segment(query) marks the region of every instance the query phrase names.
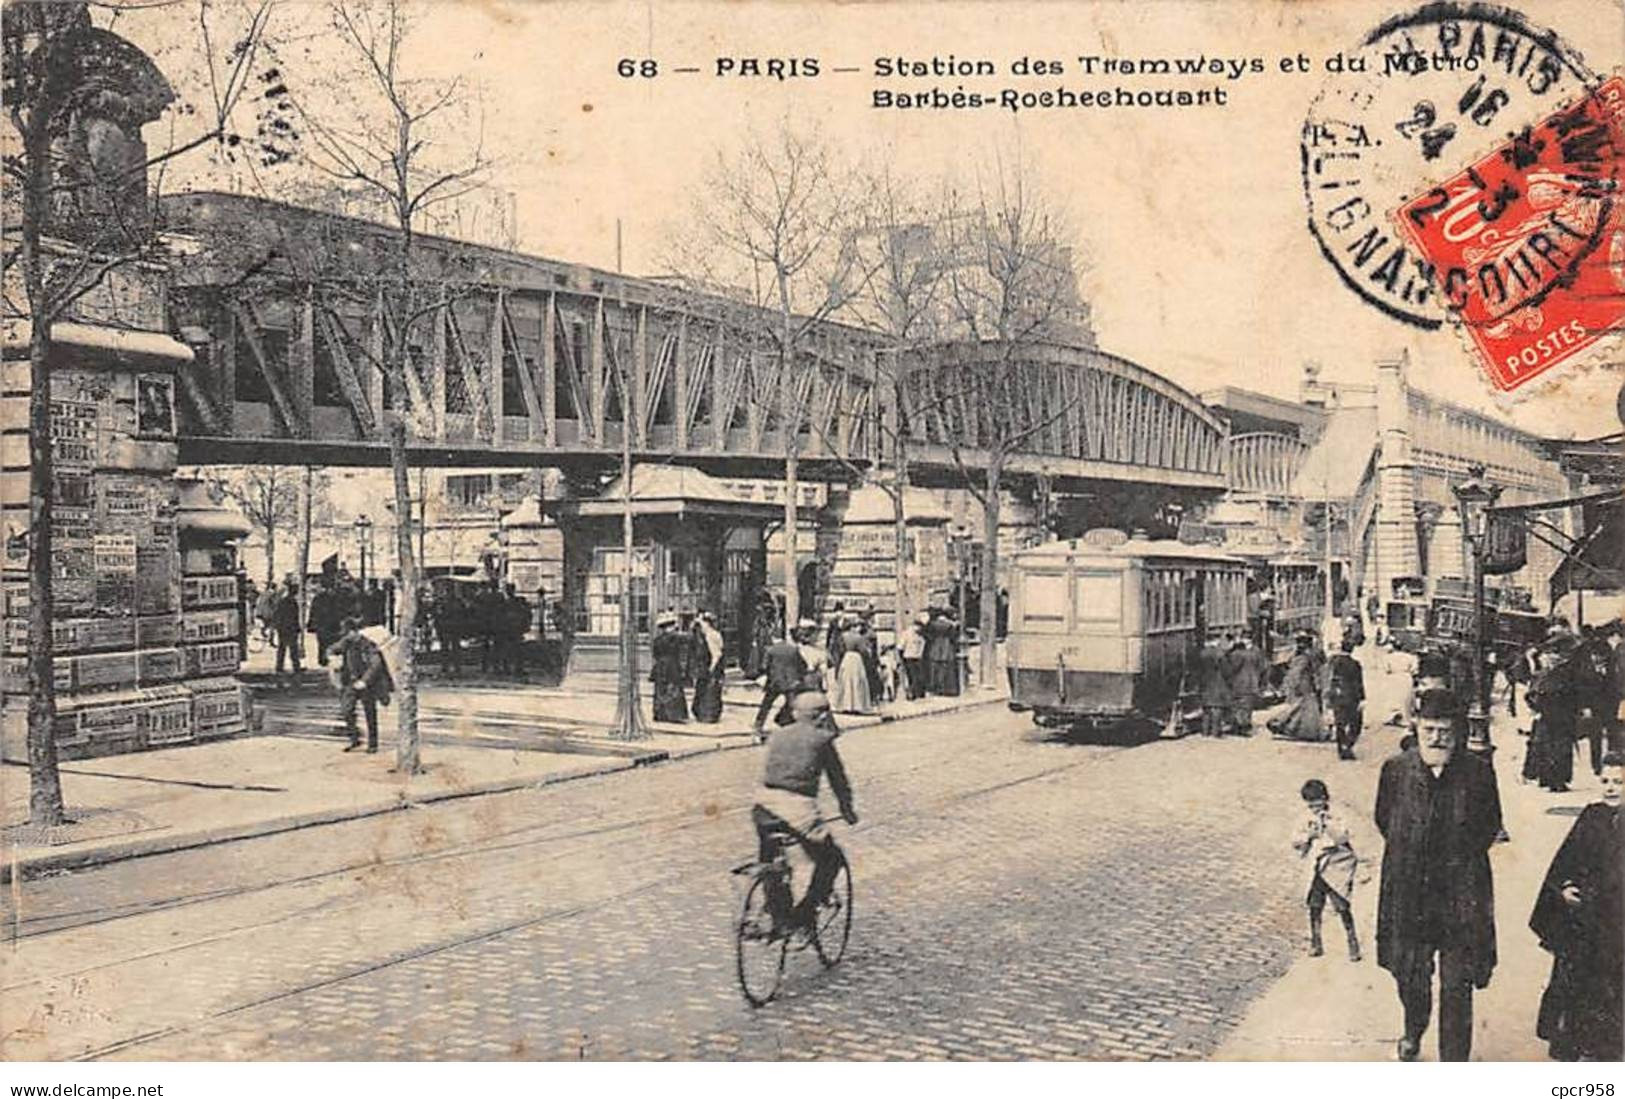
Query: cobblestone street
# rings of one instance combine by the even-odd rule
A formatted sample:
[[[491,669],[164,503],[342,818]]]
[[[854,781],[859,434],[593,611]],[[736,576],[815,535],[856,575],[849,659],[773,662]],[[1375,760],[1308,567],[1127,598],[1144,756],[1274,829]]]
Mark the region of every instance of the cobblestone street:
[[[1300,930],[1292,867],[1278,852],[1303,777],[1335,766],[1329,747],[1191,739],[1126,746],[1048,741],[1021,716],[990,708],[859,732],[843,741],[864,822],[845,836],[856,878],[854,942],[843,964],[825,972],[808,953],[792,954],[785,992],[766,1010],[747,1009],[735,985],[730,926],[739,897],[726,870],[752,849],[746,810],[761,758],[750,751],[158,857],[24,884],[20,944],[7,954],[4,1013],[10,1057],[243,1058],[998,1057],[1195,1058],[1210,1052],[1239,1014],[1290,962]]]

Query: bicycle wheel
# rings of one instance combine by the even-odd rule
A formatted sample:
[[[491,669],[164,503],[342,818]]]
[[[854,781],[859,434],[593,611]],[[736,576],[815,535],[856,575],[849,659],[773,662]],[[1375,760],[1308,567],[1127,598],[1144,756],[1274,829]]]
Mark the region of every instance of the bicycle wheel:
[[[812,931],[813,944],[822,963],[828,968],[838,963],[844,955],[849,938],[853,912],[852,895],[852,879],[849,864],[843,852],[838,852],[839,863],[828,895],[815,913]]]
[[[746,895],[736,930],[736,954],[737,972],[743,996],[754,1007],[763,1006],[775,997],[782,980],[789,937],[776,932],[767,901],[769,880],[767,873],[759,873],[753,881]]]

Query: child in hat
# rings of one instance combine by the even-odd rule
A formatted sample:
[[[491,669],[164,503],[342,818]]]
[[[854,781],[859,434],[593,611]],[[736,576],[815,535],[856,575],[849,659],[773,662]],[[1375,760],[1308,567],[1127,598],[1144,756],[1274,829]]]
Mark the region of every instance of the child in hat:
[[[1319,779],[1310,779],[1299,791],[1307,807],[1307,816],[1296,832],[1292,844],[1300,858],[1309,857],[1311,870],[1306,898],[1310,927],[1310,956],[1323,955],[1321,926],[1324,908],[1328,899],[1344,925],[1350,961],[1359,961],[1361,956],[1350,904],[1358,861],[1347,826],[1331,811],[1327,785]]]

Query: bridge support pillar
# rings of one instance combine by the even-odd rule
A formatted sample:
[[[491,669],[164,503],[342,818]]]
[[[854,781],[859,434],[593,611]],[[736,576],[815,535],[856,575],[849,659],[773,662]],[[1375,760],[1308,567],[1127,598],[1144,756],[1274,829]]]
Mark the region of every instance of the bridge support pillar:
[[[1407,352],[1378,363],[1377,409],[1380,446],[1377,475],[1378,498],[1373,551],[1376,590],[1384,605],[1394,597],[1392,580],[1421,576],[1415,504],[1415,480],[1408,425]]]

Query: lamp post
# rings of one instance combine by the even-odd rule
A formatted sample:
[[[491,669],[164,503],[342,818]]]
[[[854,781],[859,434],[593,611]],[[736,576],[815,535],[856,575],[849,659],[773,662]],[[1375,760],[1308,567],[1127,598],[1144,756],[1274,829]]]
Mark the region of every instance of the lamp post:
[[[1450,486],[1457,501],[1463,532],[1469,543],[1473,572],[1473,696],[1468,713],[1469,736],[1467,746],[1469,750],[1487,755],[1493,751],[1489,726],[1489,684],[1485,674],[1486,652],[1486,609],[1484,568],[1489,512],[1502,491],[1502,486],[1490,484],[1485,478],[1485,465],[1475,463],[1468,466],[1468,480]]]
[[[372,537],[373,523],[367,515],[363,514],[357,516],[354,523],[356,535],[360,567],[360,584],[365,587],[367,580],[367,562],[372,549]]]

